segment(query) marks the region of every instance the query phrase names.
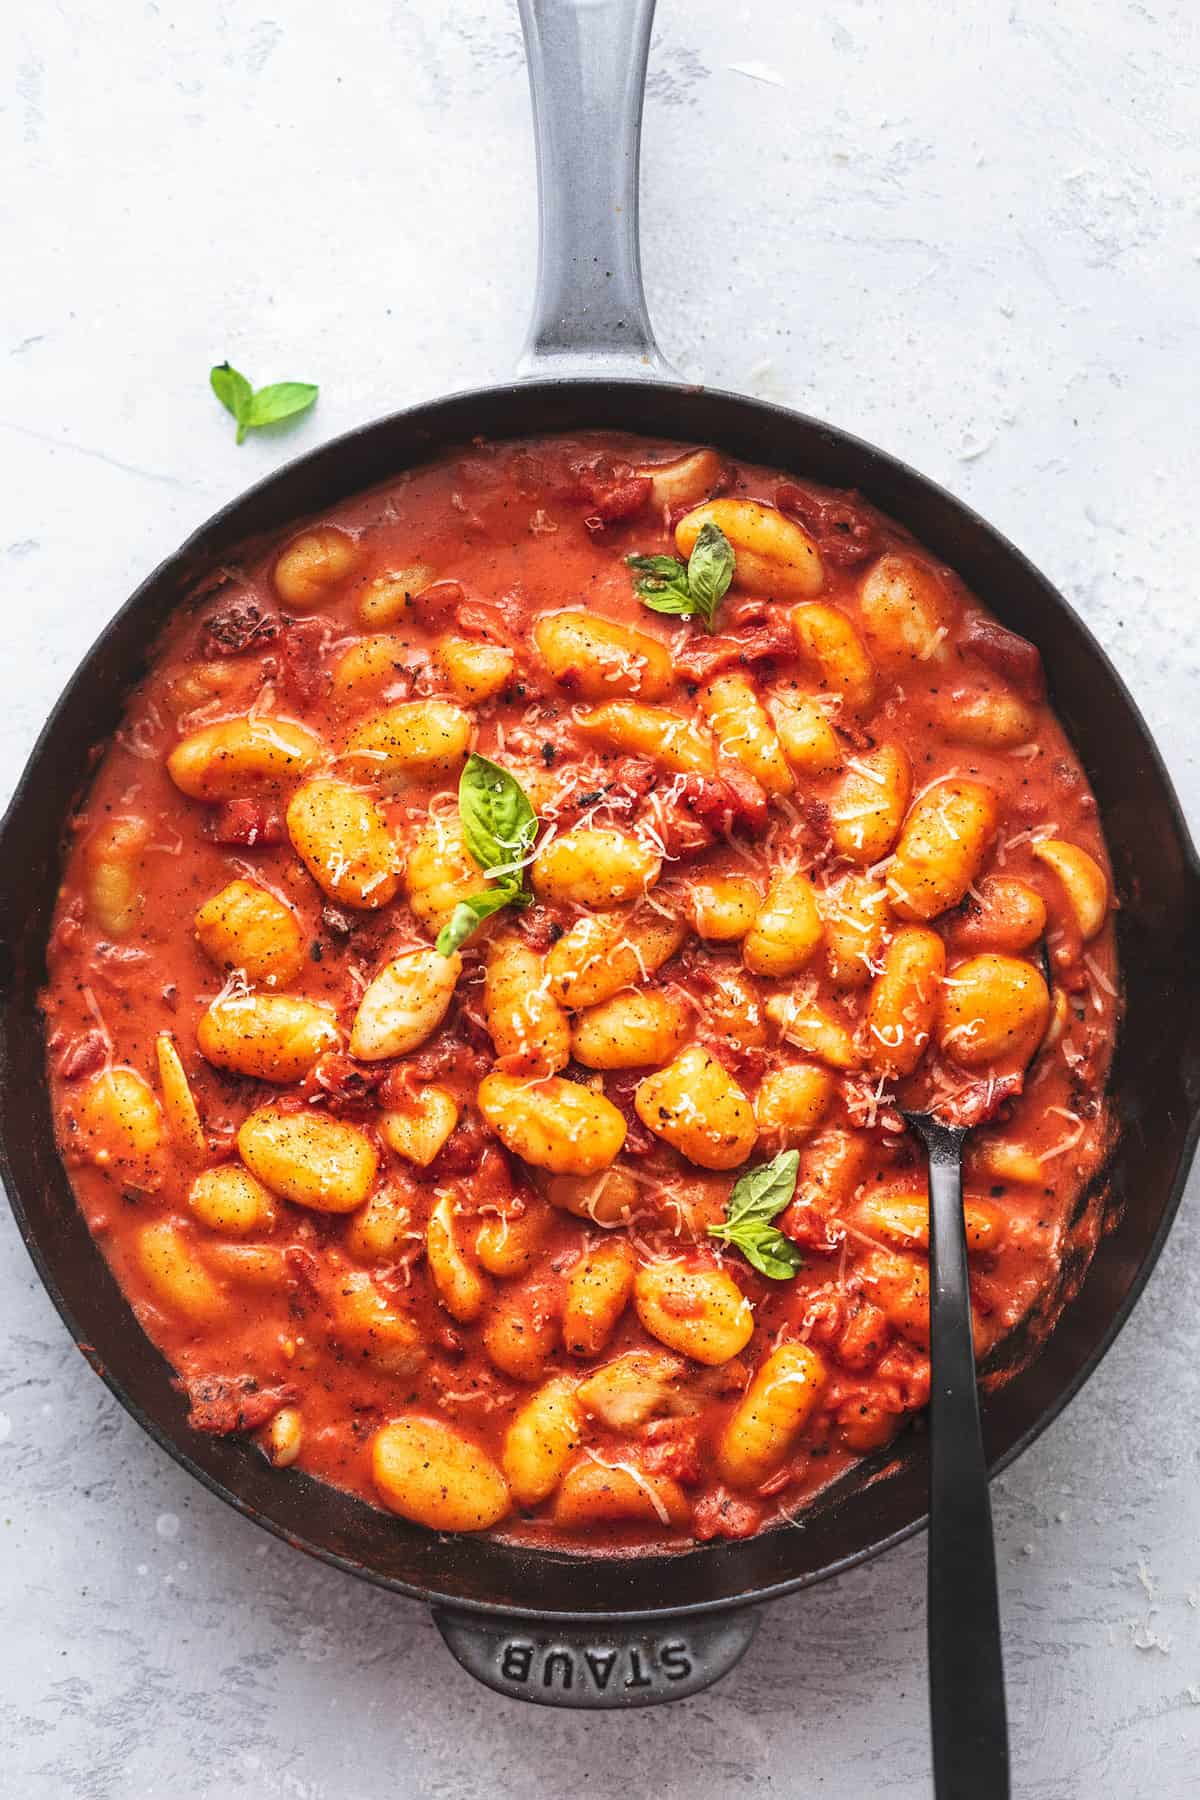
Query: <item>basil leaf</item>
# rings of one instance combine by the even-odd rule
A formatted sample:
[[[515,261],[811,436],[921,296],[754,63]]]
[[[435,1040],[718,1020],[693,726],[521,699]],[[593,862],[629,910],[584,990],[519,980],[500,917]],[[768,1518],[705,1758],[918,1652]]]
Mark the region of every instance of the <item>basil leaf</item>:
[[[780,1153],[772,1161],[745,1172],[735,1184],[730,1194],[726,1211],[727,1222],[732,1225],[748,1217],[770,1222],[790,1202],[794,1194],[799,1166],[799,1151],[789,1150]]]
[[[258,390],[253,394],[245,420],[247,426],[253,428],[276,423],[305,411],[315,403],[319,390],[313,383],[281,382]]]
[[[735,559],[733,549],[725,535],[716,524],[707,523],[702,526],[690,556],[687,569],[687,583],[696,611],[711,633],[717,608],[729,587],[735,570]]]
[[[210,370],[210,384],[214,393],[221,403],[231,413],[238,425],[237,442],[243,442],[246,429],[246,417],[253,395],[250,381],[226,361]]]
[[[635,575],[634,586],[636,594],[647,608],[661,614],[700,618],[709,632],[713,630],[716,611],[731,582],[735,568],[734,551],[719,526],[707,522],[700,531],[686,567],[679,559],[665,555],[630,555],[625,560]]]
[[[450,919],[438,935],[435,947],[441,956],[449,956],[469,938],[482,922],[511,904],[528,905],[531,896],[522,890],[519,883],[506,879],[456,905]]]
[[[315,402],[319,389],[313,384],[290,382],[273,384],[255,392],[247,378],[226,361],[210,369],[210,384],[216,396],[237,421],[236,442],[241,445],[249,430],[276,423],[308,410]]]
[[[737,1248],[759,1272],[775,1280],[789,1279],[803,1265],[799,1250],[770,1222],[790,1203],[795,1191],[799,1165],[799,1152],[792,1150],[779,1153],[772,1161],[745,1172],[735,1184],[727,1201],[725,1222],[708,1226],[708,1234]]]
[[[667,582],[686,585],[687,573],[685,565],[676,557],[661,554],[649,555],[632,554],[626,558],[627,565],[645,578],[634,586],[640,591],[644,588],[655,591]]]
[[[661,591],[639,591],[639,597],[647,608],[660,614],[686,617],[695,616],[697,610],[694,601],[690,595],[681,593],[672,587]]]
[[[519,783],[507,770],[475,752],[466,763],[459,783],[459,810],[464,839],[473,858],[484,871],[510,866],[528,855],[536,837],[539,822],[533,808]],[[522,887],[522,872],[514,871],[516,888]]]
[[[751,1224],[744,1228],[733,1227],[727,1241],[740,1250],[752,1267],[765,1276],[774,1280],[789,1280],[804,1264],[796,1245],[774,1226]]]

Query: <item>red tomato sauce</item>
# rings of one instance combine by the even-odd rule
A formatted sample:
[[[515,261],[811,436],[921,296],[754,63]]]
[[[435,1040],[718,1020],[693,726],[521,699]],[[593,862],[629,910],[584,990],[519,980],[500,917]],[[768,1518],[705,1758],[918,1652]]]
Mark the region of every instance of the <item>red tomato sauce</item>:
[[[187,1384],[198,1430],[255,1430],[273,1458],[430,1524],[445,1521],[377,1480],[377,1435],[398,1420],[433,1421],[467,1449],[460,1494],[489,1493],[478,1520],[523,1541],[597,1550],[747,1533],[790,1515],[918,1412],[929,1393],[927,1211],[921,1160],[897,1102],[932,1098],[983,1124],[968,1155],[967,1218],[978,1351],[994,1357],[1019,1325],[1052,1318],[1063,1260],[1110,1139],[1104,1089],[1119,1009],[1108,856],[1088,780],[1045,698],[1036,652],[995,625],[954,574],[861,499],[715,456],[662,480],[681,445],[585,434],[469,448],[320,516],[327,554],[288,556],[294,538],[257,547],[205,583],[169,624],[70,828],[44,996],[48,1072],[63,1156],[80,1206],[143,1327]],[[413,909],[414,844],[433,818],[453,828],[466,747],[513,774],[538,812],[540,859],[515,875],[528,886],[577,830],[615,832],[655,867],[638,896],[599,909],[680,938],[657,968],[637,967],[621,992],[656,995],[672,1035],[668,1059],[613,1069],[579,1062],[583,1008],[564,1007],[549,970],[558,944],[597,906],[552,887],[496,915],[465,941],[452,999],[426,1037],[399,1055],[350,1055],[361,998],[387,963],[429,948],[445,917]],[[719,505],[753,498],[808,544],[804,594],[745,538],[711,636],[696,619],[651,612],[635,593],[628,554],[675,555],[678,521],[716,495]],[[240,1168],[239,1131],[261,1109],[344,1125],[370,1162],[365,1201],[298,1203],[267,1178],[237,1228],[205,1222],[194,1185],[207,1169]],[[612,699],[672,710],[707,767],[679,768],[677,734],[656,754],[598,733],[586,669],[549,667],[534,628],[574,610],[651,637],[668,653],[662,692],[640,694],[638,658],[613,664]],[[393,864],[353,897],[339,851],[314,870],[296,851],[296,792],[311,780],[344,783],[372,809]],[[539,1163],[509,1104],[487,1117],[479,1098],[496,1068],[536,1098],[568,1080],[593,1108],[574,1149],[588,1155],[619,1114],[624,1139],[606,1167],[581,1175]],[[486,959],[515,936],[573,1049],[554,1071],[492,1042]],[[790,1149],[800,1156],[794,1194],[774,1219],[801,1266],[774,1280],[714,1236],[737,1178]],[[650,1110],[645,1082],[694,1049],[751,1141],[733,1166],[703,1166],[678,1148],[688,1106]],[[698,934],[697,885],[738,878],[758,923],[778,877],[796,877],[815,901],[817,942],[795,968],[796,943]],[[291,936],[279,979],[247,977],[239,949],[216,957],[197,940],[196,912],[236,881],[270,895]],[[953,858],[977,789],[993,808],[964,889],[922,916],[898,830],[931,794],[938,806],[966,786],[933,823]],[[573,1411],[544,1499],[505,1499],[514,1418],[555,1380]],[[347,744],[385,710],[426,700],[465,715],[468,738],[441,767]],[[217,756],[184,793],[167,759],[210,727],[238,719],[311,733],[309,762]],[[258,1046],[260,1073],[215,1064],[199,1045],[209,1008],[270,996],[311,1004]],[[749,1384],[778,1347],[805,1346],[805,1417],[790,1413],[758,1462],[745,1459]],[[570,1311],[573,1272],[594,1253],[626,1259],[635,1290],[585,1350]],[[699,1359],[649,1329],[707,1331],[713,1276],[748,1306],[749,1334],[735,1353]],[[866,659],[870,696],[850,691],[796,608],[834,609]],[[431,1087],[446,1095],[454,1126],[425,1164],[397,1152],[386,1119],[421,1116]],[[907,1014],[876,1000],[899,931],[936,971]],[[981,1058],[995,1007],[971,963],[1000,956],[1026,1017]],[[757,744],[750,705],[721,714],[708,684],[733,676],[796,753]],[[884,848],[865,864],[855,834],[873,830],[899,764],[912,770]],[[831,923],[847,878],[876,893],[880,931]],[[172,1107],[159,1058],[163,1035],[181,1063],[199,1121]],[[832,764],[798,745],[800,702],[831,732]],[[800,1069],[813,1116],[789,1122],[778,1075]],[[891,1067],[916,1034],[921,1054],[911,1074]],[[610,1392],[588,1380],[630,1352]],[[879,600],[881,569],[895,576],[896,605]],[[454,1267],[436,1256],[439,1207]]]

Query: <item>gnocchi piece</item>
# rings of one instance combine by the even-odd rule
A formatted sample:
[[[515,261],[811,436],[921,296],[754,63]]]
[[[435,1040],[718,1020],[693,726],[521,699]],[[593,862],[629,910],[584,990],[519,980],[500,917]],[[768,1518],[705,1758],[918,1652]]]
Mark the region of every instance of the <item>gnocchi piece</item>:
[[[131,1188],[152,1191],[160,1184],[162,1173],[163,1127],[159,1105],[149,1085],[134,1068],[117,1064],[100,1071],[82,1083],[71,1110],[76,1129],[69,1143],[91,1162]]]
[[[590,1359],[601,1351],[611,1335],[633,1292],[636,1262],[632,1249],[623,1238],[603,1243],[581,1257],[567,1274],[562,1326],[564,1347],[570,1354]]]
[[[885,951],[882,970],[872,984],[866,1015],[866,1060],[872,1069],[892,1080],[913,1074],[932,1036],[937,1017],[946,962],[944,945],[937,933],[923,926],[899,928]]]
[[[682,505],[693,505],[705,498],[717,484],[722,474],[721,461],[716,451],[706,448],[689,452],[668,462],[643,464],[635,471],[637,475],[649,478],[651,483],[650,502],[656,510],[670,510]]]
[[[862,1177],[869,1150],[869,1138],[863,1133],[836,1127],[824,1131],[809,1140],[802,1151],[796,1191],[801,1201],[826,1216],[839,1212],[853,1195]]]
[[[867,1292],[899,1334],[922,1349],[928,1350],[930,1325],[929,1270],[926,1262],[909,1255],[878,1250],[869,1254],[860,1265],[860,1274]]]
[[[907,817],[886,879],[893,910],[902,919],[923,921],[931,919],[960,902],[982,868],[998,824],[998,800],[992,788],[968,780],[948,779],[937,782],[915,803]]]
[[[939,729],[949,741],[992,750],[1006,750],[1031,742],[1037,733],[1037,713],[1029,704],[1014,695],[994,692],[955,693],[939,715]]]
[[[742,590],[784,600],[809,598],[820,591],[825,580],[822,563],[815,542],[800,526],[773,507],[749,499],[721,498],[708,501],[684,515],[674,529],[678,556],[687,561],[704,525],[711,523],[722,531],[735,552],[734,584]]]
[[[772,882],[753,926],[743,943],[742,954],[744,964],[752,973],[774,979],[784,978],[798,972],[809,962],[822,940],[823,924],[814,888],[806,876],[796,873],[778,875]]]
[[[697,935],[711,942],[733,942],[744,938],[752,927],[762,904],[762,896],[757,885],[747,877],[736,875],[697,875],[690,880],[681,898],[689,924]]]
[[[439,1531],[480,1531],[497,1523],[511,1508],[507,1482],[499,1467],[473,1439],[440,1421],[409,1414],[380,1428],[372,1442],[372,1475],[383,1505],[411,1521]]]
[[[553,1519],[558,1526],[580,1529],[596,1523],[656,1520],[664,1526],[686,1527],[692,1510],[679,1484],[665,1475],[645,1473],[631,1463],[610,1464],[590,1457],[571,1466],[561,1480],[554,1506]]]
[[[804,1063],[787,1065],[768,1072],[763,1078],[755,1097],[754,1108],[759,1132],[785,1148],[792,1147],[816,1128],[828,1109],[836,1088],[835,1079],[828,1069],[817,1065]]]
[[[292,1112],[268,1105],[250,1114],[237,1133],[238,1150],[247,1167],[271,1192],[294,1203],[324,1213],[354,1212],[366,1199],[374,1179],[379,1158],[369,1138],[354,1125],[313,1112]]]
[[[754,1145],[757,1129],[751,1102],[720,1061],[699,1044],[686,1049],[664,1069],[642,1080],[634,1096],[635,1110],[644,1126],[701,1168],[725,1170],[744,1162]]]
[[[929,1250],[930,1213],[928,1193],[893,1192],[869,1195],[858,1206],[858,1219],[864,1231],[901,1249]],[[991,1251],[998,1247],[1004,1232],[1004,1220],[998,1209],[984,1201],[967,1198],[962,1204],[968,1250]]]
[[[541,1199],[526,1194],[522,1202],[523,1210],[510,1213],[493,1213],[484,1217],[475,1238],[475,1254],[482,1266],[492,1275],[506,1279],[522,1274],[529,1269],[548,1232],[553,1215],[550,1207]]]
[[[866,639],[876,663],[891,675],[901,676],[916,663],[936,667],[949,661],[949,650],[946,643],[951,617],[949,598],[940,578],[933,569],[910,555],[890,554],[879,559],[865,577],[859,588],[859,607]]]
[[[557,1075],[532,1081],[493,1072],[484,1078],[477,1093],[480,1111],[506,1148],[523,1159],[554,1174],[584,1176],[597,1174],[612,1163],[625,1141],[626,1123],[618,1109],[604,1096]]]
[[[767,1000],[765,1009],[769,1019],[779,1027],[785,1041],[809,1056],[837,1070],[849,1071],[861,1067],[861,1059],[850,1030],[830,1009],[814,1001],[799,1000],[789,995],[774,995]]]
[[[444,1087],[430,1085],[408,1093],[402,1103],[398,1098],[378,1119],[378,1129],[386,1144],[396,1155],[419,1167],[428,1167],[446,1143],[458,1122],[459,1106],[453,1094]]]
[[[399,680],[402,673],[412,662],[412,652],[406,640],[395,633],[375,633],[358,641],[341,655],[332,670],[332,691],[336,700],[348,705],[368,694],[372,694]]]
[[[636,1431],[655,1417],[672,1410],[679,1397],[678,1384],[686,1366],[682,1359],[660,1350],[647,1348],[628,1351],[605,1364],[581,1381],[576,1393],[580,1407],[610,1429],[624,1434]]]
[[[570,610],[539,617],[532,630],[536,648],[553,678],[567,685],[582,700],[607,701],[631,697],[652,702],[664,696],[675,683],[670,651],[657,638],[581,611]]]
[[[303,1440],[303,1424],[301,1412],[295,1407],[285,1406],[279,1410],[265,1426],[259,1436],[259,1441],[268,1459],[274,1467],[289,1467],[296,1461],[301,1451]]]
[[[1044,978],[1031,962],[994,953],[985,953],[955,966],[945,983],[940,1034],[940,1048],[956,1062],[966,1067],[979,1067],[1003,1061],[1020,1066],[1029,1060],[1044,1036],[1051,1014],[1050,996]]]
[[[786,796],[794,790],[793,778],[771,719],[760,703],[753,685],[744,675],[731,673],[716,676],[699,691],[698,703],[710,722],[717,743],[723,754],[734,759],[772,796]]]
[[[428,565],[418,564],[388,573],[369,582],[360,594],[357,611],[360,622],[370,630],[381,630],[403,621],[409,613],[413,597],[430,585],[434,577],[434,570]]]
[[[710,1030],[720,1038],[735,1040],[748,1047],[766,1046],[768,1035],[763,1008],[757,988],[739,966],[714,962],[706,969],[705,1017]]]
[[[177,787],[188,797],[205,802],[217,802],[274,790],[304,775],[324,755],[324,746],[315,733],[295,722],[274,716],[246,715],[203,727],[182,739],[167,757],[167,769]]]
[[[869,986],[879,964],[890,917],[887,892],[883,885],[867,876],[851,874],[817,896],[823,922],[827,965],[834,987],[845,990],[855,990]]]
[[[337,1343],[385,1373],[397,1376],[410,1375],[424,1360],[426,1354],[419,1329],[412,1318],[386,1299],[367,1272],[349,1269],[338,1276],[331,1291],[332,1335]]]
[[[207,1060],[216,1067],[282,1085],[300,1080],[323,1053],[339,1046],[341,1039],[336,1020],[328,1008],[295,996],[251,993],[216,998],[196,1026],[197,1045]]]
[[[783,1341],[764,1359],[726,1426],[718,1445],[717,1460],[721,1479],[733,1488],[756,1489],[787,1459],[814,1410],[826,1381],[826,1369],[819,1355],[803,1343]]]
[[[840,765],[842,752],[836,734],[823,708],[814,701],[795,693],[789,692],[776,697],[773,712],[775,731],[785,756],[792,769],[806,776],[817,777],[833,773]]]
[[[193,1182],[188,1197],[188,1206],[193,1216],[210,1229],[225,1236],[243,1238],[259,1233],[269,1233],[274,1227],[276,1212],[273,1196],[248,1170],[237,1164],[227,1164],[202,1171]]]
[[[220,1280],[260,1293],[280,1293],[289,1279],[289,1271],[281,1249],[273,1246],[241,1243],[213,1242],[201,1246],[204,1261]]]
[[[128,934],[138,922],[142,907],[141,855],[150,837],[148,821],[140,817],[126,816],[108,820],[89,839],[85,854],[86,871],[85,882],[87,908],[90,916],[109,937],[120,938]]]
[[[589,914],[578,920],[548,952],[546,964],[554,992],[567,1007],[578,1009],[598,1004],[624,989],[649,978],[674,955],[687,935],[682,921],[654,912],[633,920],[624,914]]]
[[[668,709],[627,700],[610,702],[587,712],[577,711],[574,716],[575,729],[587,740],[594,739],[624,751],[648,757],[670,770],[678,772],[696,771],[709,776],[715,774],[715,759],[711,742],[705,733],[692,721]]]
[[[610,1168],[597,1176],[585,1178],[561,1175],[553,1177],[547,1185],[547,1197],[553,1206],[604,1227],[625,1222],[637,1205],[641,1191],[638,1182],[630,1175],[616,1168]]]
[[[360,547],[349,534],[337,527],[321,526],[304,532],[288,544],[275,563],[272,579],[280,599],[288,606],[309,610],[319,605],[359,567],[362,554]]]
[[[193,1161],[202,1160],[208,1156],[208,1142],[183,1064],[171,1035],[163,1031],[156,1039],[156,1054],[162,1098],[162,1106],[170,1139],[182,1156]]]
[[[1055,986],[1051,991],[1051,1015],[1046,1031],[1039,1044],[1039,1054],[1043,1054],[1052,1049],[1058,1044],[1071,1021],[1072,1015],[1071,1004],[1064,990]]]
[[[860,867],[870,867],[890,854],[900,835],[911,792],[911,764],[901,745],[889,744],[847,760],[847,768],[829,802],[829,835],[839,856]]]
[[[431,816],[417,832],[408,851],[404,880],[409,906],[419,923],[434,937],[448,923],[457,905],[479,891],[483,884],[480,868],[471,856],[457,821],[452,824],[439,817]]]
[[[183,1232],[168,1218],[145,1226],[136,1239],[136,1253],[138,1266],[156,1301],[169,1311],[197,1328],[211,1324],[226,1311],[227,1301],[224,1291],[194,1254]]]
[[[953,942],[964,948],[993,949],[1008,953],[1029,949],[1041,938],[1046,929],[1047,915],[1045,903],[1040,894],[1019,879],[991,875],[980,882],[976,898],[972,898],[961,917],[953,921]]]
[[[519,1066],[531,1072],[553,1075],[567,1065],[571,1055],[571,1031],[567,1016],[550,989],[550,980],[541,958],[517,934],[509,932],[494,940],[488,951],[483,999],[484,1016],[497,1056],[505,1059],[509,1071]]]
[[[485,1351],[494,1366],[514,1380],[532,1383],[542,1380],[557,1338],[559,1322],[555,1313],[546,1303],[544,1293],[536,1287],[522,1292],[507,1292],[497,1303],[484,1325],[482,1335]]]
[[[399,857],[381,812],[370,796],[348,783],[330,778],[309,780],[294,793],[287,808],[286,821],[291,843],[320,888],[332,899],[355,910],[375,910],[389,903],[401,882]]]
[[[423,1237],[423,1233],[416,1230],[410,1200],[397,1182],[380,1187],[372,1194],[366,1205],[350,1218],[344,1240],[346,1248],[357,1261],[370,1263],[398,1261],[406,1245]]]
[[[376,1061],[403,1056],[418,1048],[441,1023],[449,1007],[462,966],[462,958],[456,950],[446,957],[435,949],[421,949],[393,958],[371,981],[359,1003],[349,1041],[350,1055],[358,1060]]]
[[[972,1177],[1000,1183],[1012,1183],[1025,1186],[1042,1186],[1047,1178],[1045,1167],[1036,1154],[1002,1136],[974,1135],[967,1146],[967,1168]]]
[[[662,992],[629,989],[577,1014],[570,1036],[569,1051],[584,1067],[603,1070],[657,1066],[670,1061],[685,1040],[690,1028],[690,1014],[680,1001]]]
[[[501,693],[512,680],[515,664],[515,652],[508,647],[471,639],[443,638],[437,646],[436,656],[456,700],[465,705],[479,705]]]
[[[633,837],[616,829],[578,827],[550,840],[535,856],[530,873],[535,894],[545,902],[605,909],[642,897],[657,880],[661,871],[661,858]]]
[[[583,1441],[584,1423],[574,1392],[574,1381],[569,1377],[557,1376],[540,1387],[516,1413],[506,1432],[501,1461],[513,1497],[519,1506],[532,1507],[547,1499],[556,1489],[568,1465]]]
[[[306,962],[304,935],[294,911],[267,889],[255,883],[238,878],[208,900],[196,911],[194,923],[198,945],[216,966],[226,972],[240,968],[251,982],[279,988],[294,980]]]
[[[729,1274],[713,1264],[694,1262],[688,1264],[660,1261],[645,1264],[638,1270],[634,1289],[635,1307],[644,1330],[672,1351],[709,1366],[722,1364],[737,1356],[750,1340],[754,1326],[753,1307]]]
[[[426,1253],[428,1268],[441,1303],[454,1318],[465,1323],[475,1320],[482,1312],[488,1293],[487,1284],[463,1245],[452,1193],[445,1191],[440,1194],[430,1214],[426,1239]]]
[[[836,606],[821,603],[796,606],[790,615],[799,653],[818,680],[822,691],[839,698],[845,711],[856,717],[865,717],[874,707],[877,688],[875,667],[852,620]]]
[[[471,716],[459,707],[438,698],[402,702],[371,714],[348,733],[342,758],[352,777],[393,789],[416,783],[434,783],[458,774],[465,759],[474,727]]]
[[[1104,923],[1109,907],[1108,881],[1102,868],[1090,854],[1075,844],[1059,839],[1047,838],[1034,843],[1031,853],[1057,876],[1081,936],[1085,942],[1097,935]]]

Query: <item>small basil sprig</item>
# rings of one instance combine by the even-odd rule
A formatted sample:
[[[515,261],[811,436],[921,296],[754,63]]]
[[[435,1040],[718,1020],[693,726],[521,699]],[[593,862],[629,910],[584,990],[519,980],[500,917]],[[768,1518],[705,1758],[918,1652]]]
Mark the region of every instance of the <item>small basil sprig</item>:
[[[799,1152],[791,1150],[780,1153],[770,1162],[746,1171],[735,1184],[727,1202],[725,1223],[708,1226],[708,1234],[738,1248],[755,1269],[773,1280],[787,1280],[803,1265],[797,1247],[771,1223],[794,1196],[799,1165]]]
[[[297,382],[276,383],[255,391],[246,377],[225,361],[210,370],[210,384],[216,396],[232,415],[237,425],[236,442],[241,445],[249,430],[277,423],[306,411],[314,404],[319,392],[317,385]]]
[[[732,580],[735,570],[734,550],[724,534],[716,524],[706,523],[701,528],[686,566],[677,558],[664,555],[630,555],[625,561],[635,573],[634,591],[649,609],[662,614],[699,617],[709,632],[713,631],[716,611]]]
[[[532,849],[538,830],[538,819],[522,787],[508,771],[483,756],[472,753],[463,769],[459,786],[459,812],[463,837],[472,856],[493,884],[457,905],[435,943],[441,955],[449,956],[490,916],[507,906],[527,907],[532,897],[524,883],[523,861]]]

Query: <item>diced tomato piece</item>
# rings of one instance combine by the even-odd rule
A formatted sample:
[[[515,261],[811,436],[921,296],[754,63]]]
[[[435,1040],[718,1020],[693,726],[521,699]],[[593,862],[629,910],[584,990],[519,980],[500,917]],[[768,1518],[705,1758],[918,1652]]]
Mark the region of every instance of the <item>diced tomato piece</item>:
[[[104,1036],[98,1029],[83,1033],[68,1040],[59,1057],[56,1071],[60,1078],[67,1080],[77,1079],[96,1072],[104,1065],[109,1048]]]
[[[251,1431],[268,1422],[282,1407],[294,1403],[300,1396],[299,1389],[290,1383],[264,1388],[252,1377],[203,1376],[187,1382],[186,1389],[190,1405],[188,1424],[194,1430],[220,1435]]]
[[[693,1531],[698,1540],[705,1541],[720,1537],[738,1539],[751,1536],[758,1527],[762,1514],[762,1507],[755,1502],[733,1494],[723,1487],[719,1487],[702,1496],[695,1506],[693,1518]]]
[[[270,846],[284,841],[285,829],[282,814],[262,800],[253,798],[239,798],[222,803],[206,819],[206,834],[217,844],[243,847]]]
[[[1040,653],[1032,643],[987,618],[976,616],[967,622],[960,641],[964,653],[971,655],[1013,684],[1025,697],[1037,701],[1045,696],[1045,678]]]

